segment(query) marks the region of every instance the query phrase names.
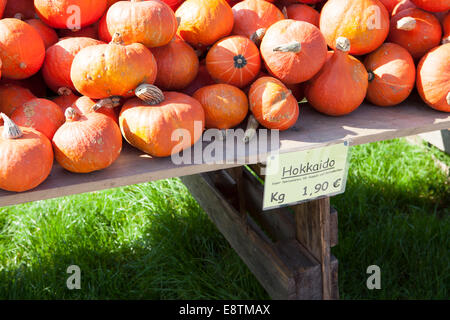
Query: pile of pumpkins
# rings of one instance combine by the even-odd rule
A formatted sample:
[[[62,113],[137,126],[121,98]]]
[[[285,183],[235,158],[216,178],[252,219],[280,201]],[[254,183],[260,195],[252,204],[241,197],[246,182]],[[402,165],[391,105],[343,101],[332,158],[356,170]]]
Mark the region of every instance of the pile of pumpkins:
[[[190,147],[200,139],[205,128],[227,129],[235,127],[248,119],[248,132],[254,132],[258,124],[270,129],[287,130],[297,122],[299,115],[299,102],[306,98],[311,106],[327,116],[343,116],[357,109],[365,99],[375,105],[384,107],[397,105],[406,99],[415,87],[426,104],[439,111],[450,113],[450,0],[155,0],[112,1],[108,0],[0,0],[0,135],[0,189],[21,192],[35,188],[48,177],[55,159],[63,168],[76,173],[88,173],[108,167],[117,159],[122,149],[122,140],[154,157],[166,157]],[[172,140],[172,133],[180,128],[191,136],[182,143]]]

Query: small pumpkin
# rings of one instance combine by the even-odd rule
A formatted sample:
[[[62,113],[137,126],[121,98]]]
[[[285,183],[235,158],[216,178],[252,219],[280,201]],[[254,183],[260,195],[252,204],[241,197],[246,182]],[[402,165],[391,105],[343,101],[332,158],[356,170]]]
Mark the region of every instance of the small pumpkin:
[[[271,74],[279,79],[284,83],[289,84],[301,83],[310,79],[320,70],[325,62],[327,53],[327,48],[325,40],[319,29],[307,22],[287,19],[273,24],[267,31],[261,43],[260,51],[265,63],[266,68]]]
[[[211,85],[216,83],[211,77],[204,63],[200,63],[198,73],[196,77],[188,86],[184,88],[181,92],[191,96],[199,89],[205,86]]]
[[[266,29],[276,22],[284,19],[283,13],[273,4],[264,0],[246,0],[236,4],[232,8],[234,19],[234,24],[232,32],[235,35],[241,35],[250,38],[255,37],[256,30],[262,29]]]
[[[318,11],[313,8],[309,6],[304,4],[300,4],[296,3],[297,4],[292,4],[286,7],[285,6],[285,11],[284,11],[287,19],[292,19],[294,20],[308,22],[314,25],[319,28],[320,19],[320,15]]]
[[[58,36],[56,32],[56,31],[49,27],[40,20],[38,19],[30,19],[28,20],[24,21],[30,25],[38,32],[42,39],[44,43],[45,49],[46,49],[51,46],[58,42]]]
[[[180,38],[176,36],[166,45],[161,47],[151,49],[157,63],[157,70],[158,70],[155,82],[157,86],[165,90],[179,90],[184,88],[194,80],[198,72],[199,60],[193,48]]]
[[[179,36],[187,42],[197,48],[210,46],[220,39],[230,34],[233,28],[234,19],[232,10],[229,4],[224,0],[187,0],[176,10],[175,15],[179,21],[178,32]]]
[[[49,0],[34,0],[34,4],[36,12],[41,20],[48,25],[54,28],[65,29],[79,29],[92,24],[98,20],[106,10],[107,0],[61,0],[57,1]]]
[[[41,67],[43,63],[45,55],[45,49],[43,41],[38,32],[30,25],[18,19],[12,18],[0,19],[0,58],[2,61],[2,76],[6,78],[15,79],[25,79],[37,73]]]
[[[357,55],[363,55],[371,52],[378,48],[385,40],[389,31],[389,15],[383,4],[378,0],[328,0],[322,10],[320,20],[320,28],[329,46],[334,49],[338,37],[345,37],[351,42],[351,50],[348,54]]]
[[[297,122],[299,114],[299,107],[297,101],[288,88],[278,79],[271,77],[261,77],[252,84],[249,91],[249,106],[253,115],[260,124],[269,129],[287,130]]]
[[[364,61],[365,66],[369,74],[369,84],[367,94],[367,99],[374,104],[380,106],[394,106],[404,101],[410,94],[414,88],[416,73],[414,61],[408,51],[399,45],[392,43],[386,43],[366,57]]]
[[[337,49],[333,52],[329,52],[327,61],[319,73],[314,76],[308,83],[306,87],[306,97],[309,103],[318,111],[327,115],[336,116],[341,116],[351,113],[361,105],[366,95],[368,87],[368,74],[363,64],[357,59],[348,54],[350,50],[350,41],[343,37],[339,37],[336,41],[335,48]]]
[[[450,0],[412,0],[415,5],[420,8],[427,11],[432,12],[442,12],[448,10],[450,10]]]
[[[92,25],[84,27],[78,30],[63,29],[59,29],[58,32],[60,38],[65,38],[70,37],[68,38],[79,37],[85,37],[95,39],[99,39],[98,31],[98,27],[99,28],[97,23],[92,24]]]
[[[120,1],[113,4],[108,10],[105,17],[100,26],[102,30],[99,34],[101,40],[108,42],[112,40],[112,36],[116,33],[120,33],[124,44],[140,43],[149,48],[163,46],[169,43],[177,31],[177,22],[174,13],[166,3],[158,0],[147,1],[139,0],[133,0],[129,1]]]
[[[392,12],[391,16],[393,16],[402,11],[408,9],[413,8],[417,8],[417,6],[410,0],[401,0],[394,8]]]
[[[444,34],[442,42],[443,44],[450,43],[450,13],[448,13],[445,17],[443,21],[443,26]]]
[[[118,124],[118,116],[116,113],[114,108],[118,107],[120,104],[120,100],[115,100],[108,98],[99,101],[95,101],[88,97],[82,96],[77,99],[70,107],[74,108],[78,113],[82,114],[86,114],[90,113],[95,112],[108,116]]]
[[[0,115],[4,121],[4,125],[0,127],[0,164],[0,189],[15,192],[23,192],[33,189],[42,183],[49,175],[51,171],[53,163],[53,152],[51,143],[44,135],[30,128],[21,128],[14,123],[9,117],[2,113]]]
[[[439,111],[450,112],[450,43],[446,43],[433,49],[422,58],[417,68],[417,88],[420,95],[425,102],[431,107]]]
[[[206,57],[206,67],[212,78],[218,82],[230,84],[241,88],[244,87],[252,81],[258,75],[261,65],[261,60],[258,48],[256,46],[250,39],[242,36],[229,36],[219,41],[211,47]]]
[[[77,173],[87,173],[104,169],[108,167],[119,157],[122,147],[122,137],[118,125],[109,117],[103,114],[95,112],[85,114],[81,114],[73,108],[69,107],[65,112],[66,122],[58,129],[53,138],[53,144],[56,160],[62,167],[69,171]]]
[[[146,102],[138,98],[132,98],[125,102],[123,106],[119,117],[119,121],[122,133],[125,139],[133,146],[144,152],[156,157],[166,157],[179,152],[190,147],[200,139],[204,130],[205,116],[202,105],[195,99],[185,94],[174,92],[162,92],[155,86],[147,85],[139,89],[140,95]],[[189,134],[187,136],[183,135],[182,141],[174,141],[171,136],[179,129],[183,133]]]
[[[151,84],[155,81],[157,72],[157,65],[154,57],[150,50],[140,43],[136,43],[129,45],[123,45],[120,34],[115,34],[111,43],[91,46],[82,49],[74,58],[71,68],[71,79],[77,91],[84,95],[94,99],[101,99],[116,96],[130,97],[134,95],[134,89],[143,83]]]
[[[32,99],[36,98],[31,91],[23,87],[13,84],[4,84],[0,85],[0,112],[5,114],[10,117],[14,111],[28,101]]]
[[[414,59],[419,59],[430,50],[440,44],[442,35],[442,31],[440,23],[434,15],[417,8],[410,8],[402,11],[391,18],[391,25],[388,40],[389,41],[400,45],[410,52]]]
[[[226,84],[213,84],[215,85],[206,86],[198,90],[194,93],[193,98],[197,99],[202,105],[205,112],[205,124],[206,128],[227,129],[235,127],[243,121],[247,115],[248,111],[248,100],[246,94],[238,88],[234,86]]]
[[[10,0],[4,2],[8,2],[7,3],[4,11],[3,18],[18,18],[22,20],[35,18],[34,0]]]

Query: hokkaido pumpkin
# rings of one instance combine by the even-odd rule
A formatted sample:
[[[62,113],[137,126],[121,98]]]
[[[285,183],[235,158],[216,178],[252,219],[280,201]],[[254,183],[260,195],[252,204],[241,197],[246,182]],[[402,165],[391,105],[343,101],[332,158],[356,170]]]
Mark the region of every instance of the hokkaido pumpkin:
[[[102,16],[106,9],[107,0],[61,0],[57,1],[49,0],[34,0],[35,9],[40,19],[48,25],[54,28],[67,29],[75,29],[77,30],[94,23]]]
[[[215,84],[215,82],[211,77],[208,71],[207,70],[206,65],[201,63],[199,67],[198,73],[195,79],[185,88],[181,91],[184,93],[191,96],[199,89],[205,86]]]
[[[67,108],[72,106],[75,101],[79,98],[79,96],[74,94],[73,91],[68,88],[61,87],[58,91],[58,96],[52,99],[52,101],[58,105],[63,113],[64,113]]]
[[[155,81],[157,72],[157,65],[154,57],[150,50],[140,43],[136,43],[129,45],[123,45],[120,34],[115,34],[114,38],[111,43],[92,46],[82,49],[74,58],[71,69],[71,78],[77,91],[93,99],[101,99],[113,96],[131,97],[134,93],[134,89],[139,85],[143,83],[147,83],[151,84]]]
[[[87,26],[79,30],[59,29],[58,32],[60,38],[73,37],[85,37],[95,39],[99,39],[98,32],[98,28],[99,28],[97,23]]]
[[[15,109],[10,118],[19,126],[32,128],[42,133],[50,140],[52,139],[55,132],[64,122],[64,115],[63,113],[57,104],[47,99],[36,98],[28,101]]]
[[[250,88],[249,95],[249,103],[250,109],[253,115],[260,124],[269,129],[287,130],[297,122],[299,114],[299,107],[297,101],[290,91],[282,82],[275,78],[271,77],[261,77],[254,82]]]
[[[413,8],[404,10],[392,17],[388,41],[401,45],[410,52],[414,59],[419,59],[430,50],[440,44],[442,35],[442,31],[441,26],[436,17],[432,14],[416,8]]]
[[[119,117],[119,121],[122,133],[125,139],[133,146],[144,152],[156,157],[165,157],[179,152],[190,147],[201,138],[204,129],[205,121],[205,115],[202,105],[195,99],[185,94],[174,92],[156,92],[157,88],[154,85],[152,89],[151,99],[146,99],[147,103],[138,98],[132,98],[125,102],[123,106]],[[172,136],[178,133],[182,134],[182,138],[178,141],[178,136]],[[144,94],[143,99],[148,95]]]
[[[8,116],[11,116],[14,111],[28,101],[32,99],[36,98],[31,91],[27,89],[17,85],[11,84],[2,84],[0,87],[0,112],[4,113]]]
[[[394,9],[392,12],[391,16],[393,16],[402,11],[408,9],[413,8],[417,8],[417,6],[410,0],[401,0],[394,8]]]
[[[51,171],[53,163],[53,152],[51,143],[44,135],[30,128],[21,128],[9,119],[4,113],[0,114],[4,121],[4,125],[0,127],[0,189],[15,192],[22,192],[30,190],[41,184],[49,175]]]
[[[327,61],[319,73],[314,76],[308,83],[306,87],[306,97],[309,103],[318,111],[327,115],[336,116],[341,116],[350,113],[359,107],[362,103],[366,95],[368,87],[368,74],[363,64],[357,59],[349,55],[350,47],[350,41],[343,37],[339,37],[336,41],[335,48],[337,49],[333,52],[329,52]]]
[[[58,92],[58,89],[62,87],[68,88],[74,91],[75,87],[71,79],[70,74],[72,64],[75,57],[82,49],[91,46],[103,44],[103,42],[90,38],[82,37],[77,38],[68,38],[62,39],[54,45],[48,48],[46,52],[46,55],[42,70],[43,77],[48,87],[52,89],[54,92]]]
[[[431,12],[440,12],[448,10],[450,10],[450,0],[412,0],[416,6],[424,10]]]
[[[320,19],[320,15],[318,11],[317,11],[313,8],[307,5],[301,4],[293,4],[286,7],[285,8],[285,14],[287,19],[292,19],[294,20],[308,22],[314,25],[319,28]]]
[[[58,36],[56,32],[56,31],[49,27],[40,20],[38,19],[30,19],[28,20],[24,21],[30,25],[38,32],[42,39],[44,43],[45,49],[46,49],[54,44],[58,42]]]
[[[273,24],[267,31],[261,43],[260,51],[265,63],[266,68],[271,74],[287,84],[301,83],[310,79],[319,71],[325,62],[327,53],[327,48],[325,40],[318,28],[311,24],[306,22],[287,19]]]
[[[102,28],[107,28],[100,33],[101,39],[106,42],[110,41],[115,33],[120,33],[124,44],[140,43],[148,47],[157,47],[167,45],[175,34],[177,29],[177,21],[173,12],[168,5],[161,1],[157,0],[148,1],[138,0],[132,0],[130,1],[121,1],[117,2],[110,7],[107,12],[101,27]]]
[[[380,106],[391,106],[399,104],[409,96],[414,87],[416,74],[415,65],[413,59],[407,50],[397,44],[391,43],[385,43],[378,49],[366,57],[364,63],[369,75],[369,84],[367,94],[367,99],[374,104]]]
[[[431,107],[439,111],[450,112],[450,43],[447,43],[433,49],[423,57],[418,66],[417,73],[417,88],[420,95],[425,102]]]
[[[179,90],[184,88],[194,80],[198,72],[199,61],[194,49],[183,40],[178,37],[174,37],[167,45],[160,47],[151,49],[157,63],[157,74],[155,84],[159,87],[165,90]]]
[[[369,53],[378,48],[385,40],[389,31],[389,15],[386,9],[379,0],[328,0],[322,10],[320,20],[320,28],[328,44],[331,48],[335,49],[336,39],[341,36],[347,38],[351,44],[351,50],[348,54],[361,55]]]
[[[43,63],[45,55],[45,49],[43,41],[38,32],[30,25],[18,19],[12,18],[0,19],[0,58],[2,62],[2,76],[6,78],[17,79],[24,79],[29,77],[38,72]]]
[[[230,34],[233,28],[233,23],[234,19],[232,10],[228,3],[224,0],[187,0],[176,10],[175,14],[179,22],[178,32],[179,36],[194,47],[199,48],[212,45],[218,40]]]
[[[20,17],[20,19],[28,19],[35,18],[34,0],[9,0],[6,5],[3,16],[5,18],[16,18]]]
[[[120,105],[120,101],[113,101],[107,98],[99,101],[95,101],[86,96],[82,96],[77,98],[76,100],[70,107],[74,108],[79,114],[86,114],[90,113],[95,112],[108,116],[118,124],[118,117],[114,109]]]
[[[261,65],[261,61],[258,49],[254,43],[246,37],[240,36],[229,36],[217,42],[209,51],[206,58],[206,67],[212,78],[218,82],[230,84],[242,88],[251,82],[258,75]]]
[[[389,14],[392,14],[392,12],[397,4],[401,1],[399,0],[380,0],[380,2],[384,5],[387,10]]]
[[[444,34],[442,42],[443,44],[448,43],[450,42],[450,13],[448,13],[444,19],[443,22],[443,26]]]
[[[276,22],[284,19],[282,12],[273,4],[264,0],[246,0],[236,4],[232,8],[234,19],[234,24],[232,33],[236,35],[241,35],[250,38],[255,37],[255,32],[259,29],[266,29]]]
[[[205,124],[206,128],[228,129],[236,126],[244,120],[248,112],[248,100],[246,94],[235,86],[224,84],[214,84],[216,85],[205,86],[194,93],[193,97],[199,101],[203,107],[205,114]]]

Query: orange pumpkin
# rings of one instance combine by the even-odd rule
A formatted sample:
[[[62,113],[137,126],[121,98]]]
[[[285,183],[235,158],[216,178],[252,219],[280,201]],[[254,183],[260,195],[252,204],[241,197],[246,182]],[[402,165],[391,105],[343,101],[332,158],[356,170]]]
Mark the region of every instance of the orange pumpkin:
[[[38,32],[30,25],[18,19],[10,18],[0,20],[0,58],[2,61],[2,76],[6,78],[17,79],[25,79],[37,73],[41,67],[45,56],[45,49],[43,41]]]
[[[130,144],[144,152],[156,157],[165,157],[179,152],[190,147],[201,138],[204,128],[205,120],[205,116],[203,108],[197,100],[185,94],[174,92],[158,92],[159,99],[154,98],[150,101],[153,105],[144,102],[138,98],[132,98],[123,105],[119,118],[120,125],[123,136]],[[178,133],[182,134],[182,138],[179,142],[176,137],[171,135],[176,134],[179,128]]]
[[[51,143],[44,135],[30,128],[21,128],[15,124],[4,114],[0,114],[4,121],[4,126],[0,126],[0,132],[3,132],[0,136],[0,189],[15,192],[22,192],[30,190],[41,184],[49,175],[51,171],[53,163],[53,152]]]
[[[205,86],[215,84],[215,82],[211,77],[208,71],[207,70],[206,66],[203,62],[203,64],[200,64],[197,76],[196,77],[187,87],[182,90],[182,92],[186,94],[191,96],[199,89]]]
[[[118,106],[113,104],[112,104],[108,107],[102,107],[98,106],[99,108],[97,109],[93,107],[100,102],[95,101],[85,96],[81,96],[83,97],[78,97],[76,100],[70,107],[74,108],[78,113],[82,114],[86,114],[90,113],[95,112],[106,115],[116,122],[118,125],[118,117],[115,111],[114,107]]]
[[[266,29],[276,22],[284,19],[282,12],[273,4],[264,0],[246,0],[236,4],[232,8],[234,19],[234,24],[232,33],[236,35],[241,35],[250,38],[254,35],[257,30],[262,28]]]
[[[64,113],[67,108],[72,106],[79,97],[79,96],[75,95],[69,88],[60,88],[58,91],[58,96],[52,99],[52,101],[58,105],[63,113]]]
[[[442,12],[448,10],[450,10],[450,0],[412,0],[416,6],[424,10],[431,12]]]
[[[207,128],[228,129],[236,126],[244,120],[248,112],[248,100],[246,94],[235,86],[224,84],[216,84],[214,85],[206,86],[198,90],[194,93],[193,97],[199,101],[203,107],[205,114],[205,125]]]
[[[47,87],[44,81],[42,76],[42,72],[39,71],[39,72],[32,76],[28,78],[20,80],[12,79],[8,79],[4,78],[0,80],[0,84],[10,84],[22,87],[27,89],[31,91],[36,97],[40,97],[45,98],[47,95]]]
[[[340,116],[348,114],[358,108],[363,102],[367,92],[368,86],[368,74],[363,64],[357,59],[349,55],[350,47],[350,43],[348,39],[340,37],[335,45],[336,50],[329,53],[327,61],[319,73],[314,76],[308,83],[306,87],[306,97],[311,105],[318,111],[331,116]]]
[[[438,46],[441,41],[442,33],[441,25],[435,16],[432,14],[416,8],[413,8],[404,10],[392,17],[390,31],[388,41],[401,45],[410,52],[414,59],[419,59],[434,47]]]
[[[300,21],[308,22],[314,25],[319,28],[320,19],[320,15],[318,11],[317,11],[313,8],[307,5],[301,4],[293,4],[286,7],[285,6],[285,10],[286,18],[295,20]]]
[[[230,84],[242,88],[251,82],[257,75],[261,66],[261,61],[258,49],[254,43],[246,37],[240,36],[229,36],[219,41],[211,47],[206,58],[206,67],[212,78],[219,82]]]
[[[103,44],[87,47],[81,50],[74,58],[71,69],[71,78],[77,91],[93,99],[101,99],[113,96],[131,97],[134,93],[134,89],[140,84],[145,83],[151,84],[155,81],[157,72],[157,65],[154,57],[150,50],[140,43],[136,43],[129,45],[123,45],[119,34],[116,34],[112,42],[108,44]]]
[[[60,38],[73,37],[85,37],[95,39],[99,39],[98,32],[98,28],[99,28],[97,23],[94,24],[89,26],[87,26],[79,30],[61,29],[57,30]]]
[[[148,1],[138,0],[120,1],[113,4],[108,10],[105,18],[101,23],[100,38],[108,43],[115,33],[121,33],[124,44],[140,43],[148,47],[157,47],[167,45],[177,31],[177,21],[173,12],[168,5],[161,1],[157,0]]]
[[[94,23],[102,16],[106,9],[106,0],[61,0],[57,1],[49,0],[34,0],[34,4],[36,12],[41,20],[53,28],[68,29],[75,29],[77,30]]]
[[[392,14],[392,12],[397,4],[401,1],[399,0],[380,0],[380,1],[385,7],[389,13],[390,14]]]
[[[402,11],[408,9],[413,8],[417,8],[417,6],[410,0],[401,0],[394,8],[394,9],[392,12],[391,16],[393,16]]]
[[[271,74],[287,84],[301,83],[310,79],[320,70],[326,60],[327,48],[325,40],[318,28],[311,24],[306,22],[287,19],[278,22],[269,27],[261,43],[260,49],[267,69]]]
[[[4,12],[7,2],[7,0],[0,0],[0,20],[3,16]]]
[[[176,10],[175,15],[179,21],[178,34],[187,42],[194,46],[199,48],[212,45],[218,40],[230,34],[233,28],[233,23],[234,19],[232,10],[228,3],[224,0],[187,0]]]
[[[389,43],[385,43],[378,49],[366,57],[364,63],[369,75],[369,84],[367,94],[367,99],[374,104],[380,106],[393,106],[398,104],[405,100],[410,94],[414,87],[415,83],[415,77],[416,71],[413,59],[407,50],[397,44]]]
[[[11,116],[14,111],[28,101],[32,99],[36,98],[31,91],[27,89],[17,85],[11,84],[2,84],[0,87],[0,112],[4,113],[8,116]]]
[[[433,49],[423,57],[418,66],[417,73],[417,88],[420,95],[425,102],[431,107],[439,111],[450,112],[450,43],[447,43]]]
[[[11,18],[28,19],[35,18],[34,0],[9,0],[6,5],[3,16],[3,18]]]
[[[450,13],[448,13],[445,17],[443,21],[443,26],[444,34],[442,42],[443,44],[448,43],[450,42]]]
[[[351,44],[351,50],[349,53],[355,55],[361,55],[369,53],[378,48],[385,40],[389,31],[389,15],[386,9],[379,0],[329,0],[322,9],[320,20],[320,29],[325,37],[328,44],[331,48],[335,49],[336,39],[341,36],[347,38]]]
[[[297,122],[299,114],[299,107],[297,101],[290,91],[282,82],[275,78],[271,77],[261,77],[254,82],[250,88],[249,93],[249,103],[250,109],[253,115],[260,124],[269,129],[287,130]]]
[[[24,21],[30,25],[38,32],[42,39],[44,43],[45,49],[46,49],[54,44],[58,42],[58,36],[56,32],[56,31],[44,24],[41,20],[37,19],[30,19],[28,20]]]
[[[185,41],[175,36],[167,45],[160,47],[151,49],[157,63],[157,70],[158,70],[155,84],[165,90],[179,90],[184,88],[194,80],[198,72],[199,64],[198,58],[192,47],[188,45]]]
[[[54,92],[58,92],[58,89],[62,87],[68,88],[74,91],[75,87],[71,79],[70,74],[72,64],[75,57],[82,49],[91,46],[103,44],[103,42],[94,39],[83,37],[77,38],[66,38],[61,40],[54,45],[48,48],[46,52],[46,55],[42,70],[42,73],[47,86],[51,88]]]

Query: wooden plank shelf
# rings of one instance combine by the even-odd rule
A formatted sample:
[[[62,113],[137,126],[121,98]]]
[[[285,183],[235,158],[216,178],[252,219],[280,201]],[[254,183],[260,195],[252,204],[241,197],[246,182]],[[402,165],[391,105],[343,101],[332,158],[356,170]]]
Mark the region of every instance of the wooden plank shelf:
[[[295,126],[289,130],[279,134],[280,141],[274,148],[270,147],[266,150],[246,150],[245,154],[236,154],[224,146],[224,163],[215,164],[199,163],[177,165],[172,162],[170,158],[152,158],[124,143],[124,149],[118,160],[110,167],[102,171],[86,174],[73,174],[62,169],[59,165],[55,164],[51,174],[45,182],[33,190],[23,193],[13,193],[0,190],[0,207],[22,203],[106,189],[174,177],[178,177],[240,166],[244,164],[251,164],[265,161],[268,152],[277,150],[281,153],[310,149],[323,145],[339,143],[345,140],[350,140],[352,145],[362,144],[438,130],[450,128],[450,114],[436,111],[424,105],[417,96],[412,96],[404,103],[395,107],[387,108],[382,108],[364,104],[352,114],[344,117],[330,117],[322,115],[315,111],[307,104],[300,104],[300,115],[299,120]],[[237,148],[243,142],[237,140]]]

